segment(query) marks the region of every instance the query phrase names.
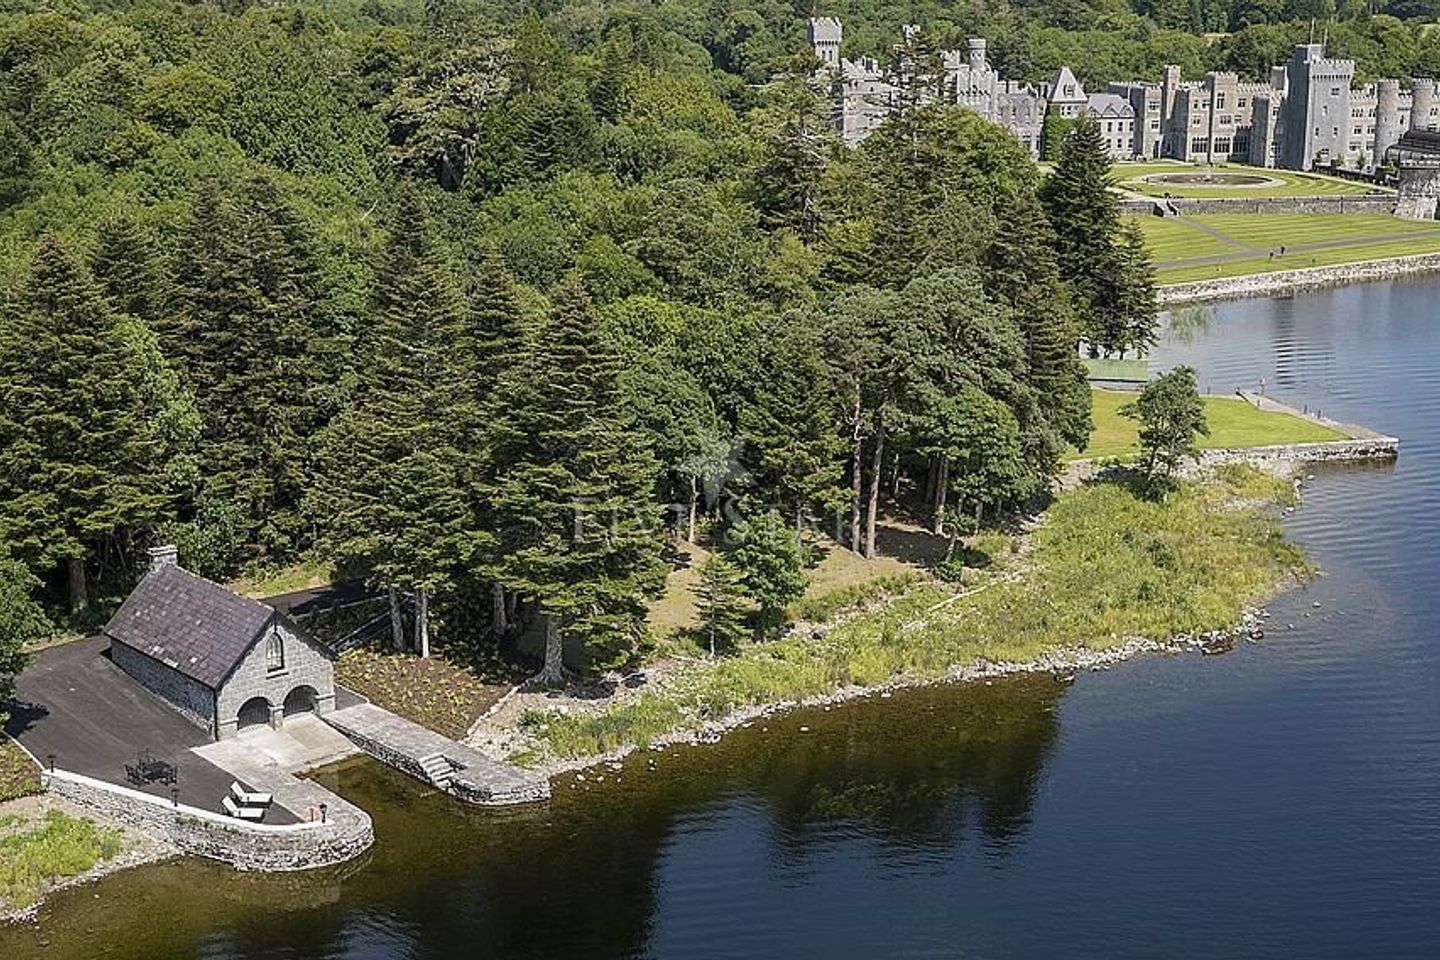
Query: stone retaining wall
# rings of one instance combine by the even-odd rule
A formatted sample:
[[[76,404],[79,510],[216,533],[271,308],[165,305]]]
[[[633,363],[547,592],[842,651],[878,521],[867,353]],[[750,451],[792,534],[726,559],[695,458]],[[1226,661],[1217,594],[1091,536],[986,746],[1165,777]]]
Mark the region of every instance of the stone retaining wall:
[[[1388,437],[1373,437],[1338,441],[1331,441],[1245,448],[1221,448],[1201,451],[1199,466],[1210,467],[1229,462],[1289,462],[1302,463],[1368,460],[1393,460],[1399,456],[1399,439]]]
[[[1164,202],[1181,216],[1217,214],[1393,214],[1397,207],[1398,198],[1392,194],[1369,196],[1189,198],[1165,198]],[[1134,215],[1156,215],[1157,199],[1128,199],[1121,201],[1122,213]]]
[[[328,821],[272,825],[249,823],[186,805],[175,806],[163,798],[63,770],[45,772],[45,790],[75,802],[103,818],[130,826],[170,842],[182,852],[224,862],[245,871],[295,871],[334,865],[357,857],[374,843],[373,827],[368,815],[342,800],[332,808]]]
[[[1325,267],[1319,267],[1161,286],[1157,292],[1160,305],[1166,307],[1181,304],[1280,295],[1347,284],[1389,279],[1412,275],[1440,272],[1440,254],[1424,254]]]

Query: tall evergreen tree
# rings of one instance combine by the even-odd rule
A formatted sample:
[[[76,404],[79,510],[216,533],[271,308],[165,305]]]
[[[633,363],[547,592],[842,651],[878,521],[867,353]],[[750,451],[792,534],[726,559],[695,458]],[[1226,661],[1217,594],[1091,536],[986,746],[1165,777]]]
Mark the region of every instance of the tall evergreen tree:
[[[499,519],[506,584],[537,604],[546,624],[544,665],[533,681],[546,686],[564,682],[563,644],[566,636],[578,637],[596,656],[612,656],[629,652],[639,637],[646,593],[654,591],[663,579],[655,486],[658,466],[635,428],[620,386],[620,355],[600,335],[598,321],[585,291],[572,281],[556,290],[553,305],[524,362],[509,373],[503,386],[507,412],[497,423],[497,475],[491,498]]]
[[[473,363],[473,346],[466,334],[464,305],[448,263],[431,237],[423,204],[413,192],[405,192],[389,224],[390,234],[377,268],[371,302],[371,322],[364,334],[352,403],[323,432],[311,502],[313,513],[325,519],[327,540],[338,556],[367,566],[375,580],[391,592],[410,591],[415,597],[416,646],[423,657],[430,652],[430,598],[451,583],[456,567],[484,544],[475,524],[464,481],[463,458],[458,447],[467,368]],[[391,627],[399,640],[398,615]]]
[[[176,283],[169,319],[159,328],[166,346],[183,358],[205,425],[205,498],[238,505],[248,517],[256,557],[282,558],[303,544],[305,532],[297,512],[305,481],[303,466],[307,441],[317,427],[306,343],[325,326],[323,285],[313,251],[314,242],[270,179],[258,176],[243,183],[234,196],[226,196],[214,182],[204,183],[196,195],[179,246]]]
[[[158,247],[151,236],[131,214],[117,211],[100,222],[89,260],[92,275],[114,311],[134,317],[153,327],[160,318],[165,300],[165,290]]]
[[[131,365],[132,353],[108,305],[80,262],[53,237],[43,239],[16,300],[0,325],[0,537],[37,570],[67,564],[72,608],[83,611],[91,598],[87,566],[103,546],[125,540],[162,517],[170,500],[154,458],[157,454]]]

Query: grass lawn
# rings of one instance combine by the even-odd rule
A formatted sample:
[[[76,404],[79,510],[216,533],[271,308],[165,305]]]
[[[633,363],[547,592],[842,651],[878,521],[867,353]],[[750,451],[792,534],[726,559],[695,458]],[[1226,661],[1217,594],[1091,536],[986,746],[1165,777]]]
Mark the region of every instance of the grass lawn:
[[[0,802],[41,793],[40,772],[35,763],[25,751],[13,739],[0,732]]]
[[[1290,414],[1261,411],[1239,398],[1208,396],[1203,398],[1210,435],[1200,439],[1203,448],[1230,448],[1306,442],[1318,442],[1346,439],[1342,433]],[[1095,430],[1085,452],[1069,454],[1068,459],[1091,458],[1128,458],[1138,454],[1138,422],[1119,416],[1120,407],[1134,398],[1136,394],[1120,391],[1094,390],[1092,394]]]
[[[1135,635],[1161,639],[1232,626],[1244,608],[1308,568],[1299,552],[1284,541],[1275,516],[1237,503],[1238,497],[1279,501],[1293,493],[1288,482],[1236,464],[1211,482],[1186,484],[1162,503],[1140,499],[1124,485],[1096,482],[1062,496],[1048,512],[1048,521],[1033,533],[1033,547],[1022,567],[1006,566],[1012,576],[993,578],[986,588],[962,595],[931,581],[910,586],[882,608],[856,616],[822,633],[799,630],[775,641],[746,644],[729,657],[686,665],[632,700],[587,714],[528,711],[521,725],[545,754],[557,757],[591,756],[631,743],[644,746],[666,731],[694,728],[748,706],[825,695],[847,685],[875,686],[898,676],[919,679],[944,677],[952,667],[978,660],[1026,661],[1060,647],[1110,648]]]
[[[25,908],[34,903],[47,882],[59,878],[76,876],[90,870],[97,862],[114,858],[123,848],[122,836],[117,830],[99,827],[89,819],[74,817],[57,810],[49,810],[39,824],[27,823],[19,816],[0,816],[0,901],[12,907]]]
[[[1440,222],[1403,220],[1385,215],[1226,214],[1176,218],[1141,217],[1137,220],[1156,263],[1159,283],[1165,284],[1339,264],[1415,254],[1440,252]],[[1196,258],[1232,258],[1218,262],[1192,262]],[[1281,244],[1288,248],[1283,256],[1277,255]]]
[[[1158,163],[1119,163],[1114,165],[1112,177],[1118,187],[1132,192],[1155,197],[1166,195],[1179,198],[1280,197],[1357,195],[1389,192],[1370,184],[1345,180],[1316,174],[1285,170],[1257,168],[1239,164],[1210,167],[1180,163]],[[1266,177],[1279,183],[1247,186],[1231,185],[1189,186],[1180,184],[1152,182],[1136,179],[1147,175],[1169,173],[1200,173],[1204,172],[1244,174]]]
[[[244,596],[260,599],[328,585],[334,581],[336,573],[334,565],[328,562],[306,560],[285,568],[244,576],[229,584],[230,589]]]

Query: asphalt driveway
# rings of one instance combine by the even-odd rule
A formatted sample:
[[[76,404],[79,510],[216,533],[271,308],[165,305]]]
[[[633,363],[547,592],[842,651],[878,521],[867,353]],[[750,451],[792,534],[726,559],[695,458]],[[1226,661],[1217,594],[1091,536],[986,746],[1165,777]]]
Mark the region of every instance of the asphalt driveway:
[[[176,765],[179,802],[217,812],[234,776],[193,753],[191,748],[213,742],[208,732],[190,722],[115,666],[108,657],[108,638],[97,637],[44,649],[17,679],[16,694],[5,729],[44,764],[52,754],[58,768],[126,786],[124,764],[135,764],[138,753],[145,751]],[[159,783],[134,788],[169,799],[172,785]],[[283,822],[293,819],[277,806],[266,822]]]

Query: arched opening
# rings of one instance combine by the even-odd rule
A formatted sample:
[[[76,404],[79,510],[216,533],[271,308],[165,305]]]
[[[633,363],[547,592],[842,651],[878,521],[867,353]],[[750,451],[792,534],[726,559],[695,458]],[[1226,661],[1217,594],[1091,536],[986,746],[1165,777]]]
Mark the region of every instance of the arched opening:
[[[283,710],[284,716],[289,717],[294,715],[315,712],[318,693],[312,686],[302,685],[293,689],[286,697],[283,704]]]
[[[239,710],[237,728],[241,730],[251,727],[270,724],[271,704],[265,697],[253,697],[243,703]]]

